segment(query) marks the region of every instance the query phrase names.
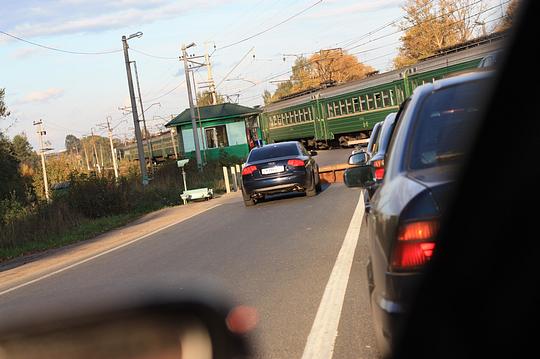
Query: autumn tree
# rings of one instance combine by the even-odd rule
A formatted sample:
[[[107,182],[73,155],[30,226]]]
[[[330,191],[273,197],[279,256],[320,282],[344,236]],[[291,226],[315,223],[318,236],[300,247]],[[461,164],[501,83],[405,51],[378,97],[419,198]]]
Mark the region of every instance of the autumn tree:
[[[394,60],[394,67],[399,68],[411,65],[429,56],[436,54],[439,50],[470,40],[481,23],[481,18],[485,5],[474,0],[407,0],[403,8],[405,14],[404,19],[397,27],[405,33],[401,38],[402,43],[397,56]]]
[[[198,106],[208,106],[213,104],[213,99],[212,94],[210,91],[206,90],[206,91],[199,92],[198,91],[196,100]],[[217,93],[216,94],[217,104],[225,103],[224,98],[221,94]]]
[[[361,63],[356,56],[347,53],[341,49],[332,49],[328,50],[322,50],[309,57],[299,56],[292,67],[292,73],[289,79],[280,83],[271,98],[264,94],[265,103],[278,100],[288,95],[319,87],[326,84],[335,84],[343,83],[364,78],[375,71],[371,66]]]
[[[504,16],[501,21],[496,28],[496,31],[504,31],[510,28],[514,22],[517,15],[517,11],[519,3],[519,1],[517,0],[512,0],[506,9],[506,12]]]

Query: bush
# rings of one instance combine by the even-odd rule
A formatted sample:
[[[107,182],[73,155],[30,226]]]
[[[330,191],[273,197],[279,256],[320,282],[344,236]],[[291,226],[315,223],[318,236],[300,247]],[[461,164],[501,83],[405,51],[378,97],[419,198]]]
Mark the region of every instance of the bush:
[[[0,202],[0,250],[16,248],[21,253],[20,248],[43,248],[60,245],[56,239],[80,226],[100,218],[118,215],[132,215],[138,213],[144,213],[165,207],[180,204],[183,182],[181,172],[174,160],[163,164],[158,167],[150,184],[143,189],[138,176],[121,177],[118,181],[111,177],[98,177],[94,174],[90,175],[74,173],[70,175],[69,186],[61,191],[53,191],[52,201],[48,203],[44,201],[35,202],[31,205],[24,204],[14,195]],[[197,188],[204,187],[213,188],[215,192],[224,191],[224,185],[222,167],[240,163],[240,160],[230,156],[222,156],[219,160],[209,161],[202,171],[198,170],[196,164],[192,162],[186,167],[188,188]],[[31,247],[23,247],[30,243]],[[37,242],[41,246],[34,246]]]

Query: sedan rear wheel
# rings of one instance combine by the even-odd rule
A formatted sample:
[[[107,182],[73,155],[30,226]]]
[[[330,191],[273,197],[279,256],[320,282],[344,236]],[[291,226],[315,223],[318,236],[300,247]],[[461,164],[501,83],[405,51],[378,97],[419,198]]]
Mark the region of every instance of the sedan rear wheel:
[[[315,176],[313,174],[311,184],[309,188],[305,190],[307,191],[305,192],[308,197],[312,197],[317,195],[317,189],[315,180]]]

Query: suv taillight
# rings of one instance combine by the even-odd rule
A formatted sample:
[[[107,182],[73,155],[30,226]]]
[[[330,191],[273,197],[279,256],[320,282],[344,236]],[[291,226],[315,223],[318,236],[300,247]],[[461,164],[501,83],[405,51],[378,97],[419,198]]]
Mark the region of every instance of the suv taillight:
[[[258,169],[257,168],[257,167],[253,165],[245,167],[242,171],[242,176],[246,175],[250,175],[251,174]]]
[[[395,271],[399,271],[415,269],[424,265],[431,259],[435,246],[434,241],[439,229],[439,222],[436,220],[429,220],[425,221],[418,221],[405,223],[401,225],[398,231],[398,235],[397,242],[394,248],[391,263],[391,269]]]
[[[374,175],[376,180],[382,180],[384,177],[384,171],[385,173],[384,164],[384,160],[376,160],[374,161],[373,162],[373,167],[375,168],[375,172]]]

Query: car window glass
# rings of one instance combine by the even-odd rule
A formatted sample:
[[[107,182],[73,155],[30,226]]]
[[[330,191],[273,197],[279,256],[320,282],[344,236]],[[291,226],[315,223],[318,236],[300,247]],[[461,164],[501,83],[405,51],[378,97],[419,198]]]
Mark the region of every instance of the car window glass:
[[[289,143],[285,144],[268,145],[261,148],[253,149],[249,157],[248,162],[263,160],[273,158],[292,156],[300,155],[299,154],[298,146],[294,143]]]
[[[414,139],[409,159],[409,168],[413,170],[424,169],[442,165],[455,163],[463,157],[468,143],[466,139],[470,137],[480,116],[481,104],[478,94],[482,94],[484,90],[484,81],[477,81],[462,84],[436,91],[425,100],[419,112],[415,132],[410,138]]]

